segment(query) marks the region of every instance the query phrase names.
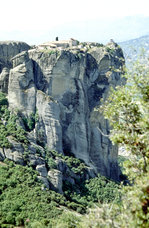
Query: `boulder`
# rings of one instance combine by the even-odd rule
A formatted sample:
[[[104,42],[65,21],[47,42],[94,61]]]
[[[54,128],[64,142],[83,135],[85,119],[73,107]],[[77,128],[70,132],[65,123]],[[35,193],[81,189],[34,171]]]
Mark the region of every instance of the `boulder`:
[[[59,193],[63,193],[62,186],[62,178],[63,176],[61,171],[60,173],[60,171],[56,169],[53,169],[49,171],[48,174],[48,178],[50,182],[50,187],[54,190],[58,191]]]

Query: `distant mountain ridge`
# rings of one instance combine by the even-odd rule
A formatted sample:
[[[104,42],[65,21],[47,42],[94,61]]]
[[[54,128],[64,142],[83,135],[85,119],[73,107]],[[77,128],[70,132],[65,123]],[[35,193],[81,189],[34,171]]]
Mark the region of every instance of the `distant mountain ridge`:
[[[123,50],[126,61],[126,64],[129,64],[130,61],[135,61],[139,55],[140,55],[142,50],[144,50],[147,55],[149,54],[149,35],[146,35],[135,39],[127,40],[129,41],[120,42],[119,44]]]

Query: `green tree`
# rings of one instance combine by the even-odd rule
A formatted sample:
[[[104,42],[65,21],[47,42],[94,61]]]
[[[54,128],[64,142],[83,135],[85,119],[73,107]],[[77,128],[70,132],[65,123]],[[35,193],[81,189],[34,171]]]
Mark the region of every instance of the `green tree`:
[[[121,214],[121,218],[127,217],[128,221],[132,225],[127,227],[149,227],[149,159],[149,66],[146,62],[146,59],[141,59],[134,64],[132,69],[129,72],[127,71],[124,76],[127,80],[126,85],[118,86],[114,89],[112,89],[107,101],[103,105],[104,115],[109,121],[112,128],[110,136],[111,139],[114,144],[118,144],[124,146],[126,150],[130,152],[130,157],[129,161],[125,162],[125,169],[128,176],[132,185],[132,186],[124,188],[124,197],[122,215],[124,212],[125,216],[123,217]]]
[[[145,64],[141,63],[137,61],[133,68],[130,72],[126,72],[124,76],[127,80],[126,85],[116,87],[116,90],[112,89],[112,91],[108,99],[104,105],[104,111],[105,117],[109,120],[112,127],[111,133],[110,137],[113,143],[117,143],[123,145],[129,151],[134,155],[136,162],[134,163],[134,167],[141,171],[147,172],[147,166],[149,162],[149,101],[149,66]]]

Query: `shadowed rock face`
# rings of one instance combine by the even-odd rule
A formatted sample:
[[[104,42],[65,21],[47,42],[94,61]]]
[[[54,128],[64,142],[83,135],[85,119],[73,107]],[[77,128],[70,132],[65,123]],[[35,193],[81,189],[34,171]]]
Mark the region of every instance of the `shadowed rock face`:
[[[106,99],[110,86],[115,86],[121,83],[121,69],[123,66],[123,55],[121,50],[116,44],[112,43],[105,47],[98,47],[94,46],[88,51],[85,49],[74,49],[69,48],[62,50],[56,49],[43,51],[45,50],[35,49],[23,52],[17,55],[12,59],[13,67],[10,71],[9,75],[8,98],[10,109],[14,110],[16,109],[26,117],[33,113],[38,112],[38,120],[33,131],[31,132],[34,143],[42,146],[48,146],[50,150],[54,150],[65,155],[73,154],[76,157],[82,160],[97,174],[98,172],[114,179],[118,179],[117,152],[117,147],[112,145],[108,137],[103,135],[108,135],[110,130],[108,122],[103,117],[95,108],[100,106],[100,98]]]

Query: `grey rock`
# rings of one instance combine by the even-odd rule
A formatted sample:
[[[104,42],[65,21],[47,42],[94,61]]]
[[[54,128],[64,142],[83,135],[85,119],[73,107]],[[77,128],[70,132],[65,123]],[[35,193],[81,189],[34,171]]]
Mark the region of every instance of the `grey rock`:
[[[0,148],[0,161],[2,161],[6,158],[4,148]]]
[[[48,145],[49,149],[52,150],[58,151],[62,153],[62,128],[60,122],[60,108],[58,103],[52,99],[50,97],[39,90],[37,92],[36,109],[38,110],[39,120],[39,125],[38,123],[36,127],[37,137],[38,141],[44,141],[44,143]]]
[[[1,41],[0,44],[0,61],[2,64],[1,63],[0,67],[4,68],[2,67],[11,67],[11,58],[12,58],[19,53],[23,52],[21,51],[29,50],[30,48],[31,47],[27,44],[23,42],[13,41]],[[1,68],[0,70],[1,72]]]
[[[16,55],[11,59],[13,68],[14,68],[21,64],[25,64],[24,63],[29,61],[29,59],[28,52],[26,51],[24,51]]]
[[[12,68],[12,64],[11,59],[15,56],[23,51],[26,51],[30,49],[30,46],[27,44],[23,42],[11,41],[0,41],[0,91],[6,93],[8,92],[8,88],[9,72],[10,68]]]
[[[48,174],[48,178],[50,182],[51,185],[50,185],[53,190],[57,190],[59,193],[63,193],[62,186],[62,176],[63,178],[62,172],[58,171],[60,170],[53,169],[49,171]]]
[[[16,109],[27,115],[28,115],[35,112],[35,104],[36,94],[36,90],[34,82],[34,78],[32,62],[28,57],[28,53],[25,52],[21,53],[20,57],[17,56],[12,60],[17,62],[14,63],[15,68],[11,69],[9,77],[8,96],[9,104],[10,108],[15,110]],[[21,60],[18,59],[21,58]]]
[[[60,158],[56,158],[55,160],[56,166],[57,164],[57,169],[63,173],[65,173],[67,168],[67,166],[65,162],[61,159]]]
[[[42,165],[38,165],[37,164],[36,169],[41,176],[43,177],[47,177],[47,173],[48,175],[47,170],[44,163],[43,165],[42,163]]]
[[[0,75],[0,92],[7,93],[8,93],[8,88],[9,74],[9,69],[6,67],[4,67]]]
[[[45,165],[45,163],[44,159],[38,156],[31,154],[29,154],[28,158],[30,166],[33,166],[31,167],[35,168],[39,165],[40,166],[41,165]]]
[[[43,191],[45,188],[49,189],[49,183],[47,179],[47,178],[40,176],[38,176],[38,179],[42,182],[44,186],[43,187]]]
[[[17,164],[24,165],[24,158],[23,156],[24,150],[23,146],[19,143],[15,141],[15,140],[10,137],[8,137],[8,139],[12,146],[10,150],[10,148],[5,148],[3,149],[3,153],[4,157],[9,159],[17,163]]]
[[[6,157],[18,164],[23,165],[24,165],[24,159],[22,155],[21,155],[19,151],[15,151],[12,153],[10,153],[10,150],[5,150]],[[8,152],[8,156],[7,154]]]

